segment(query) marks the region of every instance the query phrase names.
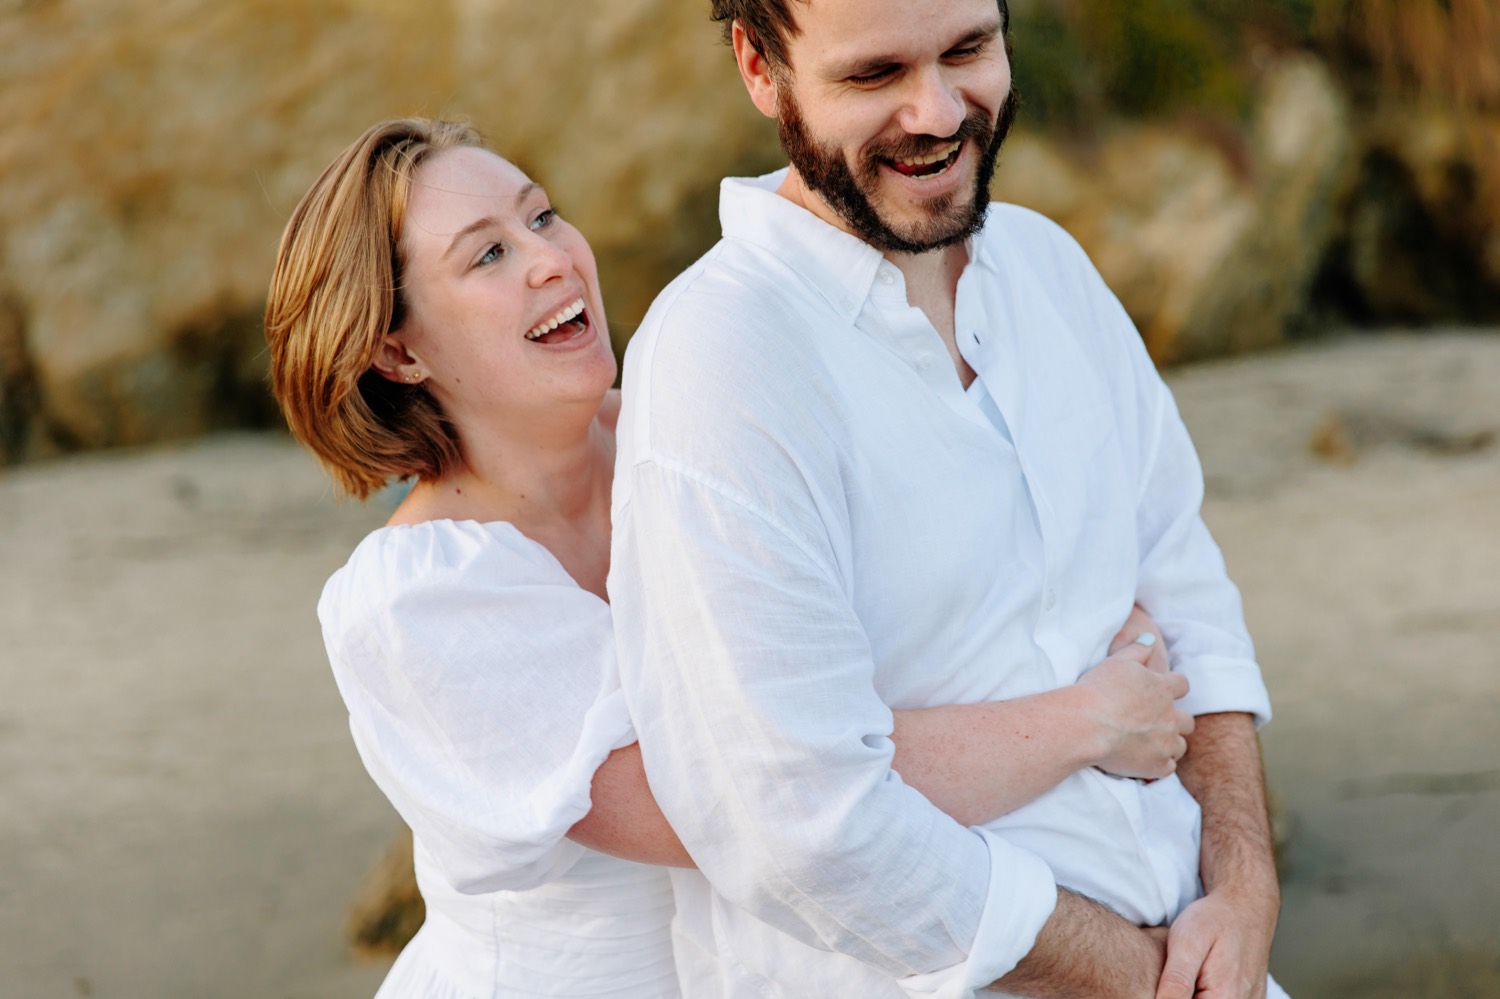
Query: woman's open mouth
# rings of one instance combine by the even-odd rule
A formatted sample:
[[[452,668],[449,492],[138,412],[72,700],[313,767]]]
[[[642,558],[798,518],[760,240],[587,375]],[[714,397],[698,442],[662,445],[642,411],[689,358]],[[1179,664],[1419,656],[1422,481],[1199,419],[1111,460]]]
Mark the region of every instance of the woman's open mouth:
[[[912,157],[903,157],[884,160],[887,166],[904,176],[922,178],[939,175],[949,169],[958,158],[963,147],[963,140],[955,140],[937,148],[928,154]]]
[[[589,323],[583,298],[579,298],[533,328],[525,334],[526,339],[535,342],[550,344],[560,343],[580,336],[588,329]]]

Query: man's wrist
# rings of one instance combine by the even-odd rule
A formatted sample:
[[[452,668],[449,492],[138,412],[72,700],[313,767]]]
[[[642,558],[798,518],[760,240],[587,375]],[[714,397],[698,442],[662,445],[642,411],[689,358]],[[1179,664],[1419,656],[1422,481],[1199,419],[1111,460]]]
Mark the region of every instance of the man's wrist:
[[[1245,876],[1223,879],[1212,885],[1205,885],[1205,893],[1228,901],[1233,911],[1252,914],[1274,926],[1279,916],[1281,901],[1280,887],[1273,870],[1269,878],[1258,876]]]

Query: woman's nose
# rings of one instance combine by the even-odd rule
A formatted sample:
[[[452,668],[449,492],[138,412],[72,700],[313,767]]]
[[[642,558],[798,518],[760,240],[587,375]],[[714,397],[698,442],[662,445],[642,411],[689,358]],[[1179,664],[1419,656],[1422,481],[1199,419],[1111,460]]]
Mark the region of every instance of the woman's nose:
[[[555,278],[563,277],[573,271],[573,257],[567,250],[540,234],[533,234],[527,242],[526,250],[529,256],[528,277],[532,286],[540,286]]]

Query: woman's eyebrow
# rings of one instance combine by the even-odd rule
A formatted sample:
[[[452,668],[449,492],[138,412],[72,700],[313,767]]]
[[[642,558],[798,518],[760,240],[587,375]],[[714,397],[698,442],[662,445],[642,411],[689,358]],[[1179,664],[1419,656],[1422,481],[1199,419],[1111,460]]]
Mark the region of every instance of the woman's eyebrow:
[[[463,241],[476,232],[498,224],[495,219],[489,216],[485,216],[474,221],[457,232],[452,239],[448,247],[441,256],[440,260],[445,261],[452,255]]]
[[[478,231],[499,223],[491,216],[485,216],[472,222],[457,232],[452,239],[448,247],[441,256],[440,260],[445,260],[452,255],[460,244],[468,237]],[[541,186],[533,181],[526,184],[520,188],[514,198],[515,203],[520,204]]]

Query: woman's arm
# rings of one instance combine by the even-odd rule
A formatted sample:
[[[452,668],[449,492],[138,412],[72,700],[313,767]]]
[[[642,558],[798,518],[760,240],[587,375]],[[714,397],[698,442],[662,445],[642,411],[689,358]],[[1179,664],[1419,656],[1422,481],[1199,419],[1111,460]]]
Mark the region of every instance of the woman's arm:
[[[1022,698],[897,712],[893,737],[897,748],[891,767],[941,810],[962,824],[976,826],[1032,802],[1078,770],[1093,766],[1124,776],[1150,778],[1164,776],[1175,770],[1175,743],[1181,740],[1181,724],[1174,717],[1172,683],[1186,690],[1185,679],[1152,673],[1134,659],[1146,657],[1144,648],[1140,653],[1126,652],[1093,668],[1112,672],[1101,684],[1098,672],[1073,685]],[[1138,709],[1129,720],[1115,712],[1120,696]]]
[[[1075,684],[1024,698],[895,712],[893,769],[939,808],[966,826],[983,823],[1029,803],[1080,769],[1093,766],[1118,776],[1156,780],[1174,772],[1195,722],[1174,703],[1187,692],[1187,680],[1170,672],[1160,634],[1151,619],[1137,607],[1111,642],[1109,657],[1090,669]]]
[[[588,814],[570,829],[568,838],[594,850],[641,863],[688,868],[696,866],[659,809],[646,781],[639,745],[632,744],[610,753],[595,773],[591,789],[592,806]]]
[[[1173,773],[1193,722],[1173,705],[1187,690],[1186,679],[1166,672],[1152,624],[1137,611],[1112,643],[1117,650],[1073,685],[1022,698],[894,712],[895,771],[939,808],[964,825],[980,824],[1030,802],[1079,770],[1092,765],[1122,776],[1153,778]],[[645,863],[687,867],[694,866],[656,805],[645,778],[637,744],[613,752],[594,775],[591,812],[570,830],[569,838],[593,849]],[[1138,644],[1136,636],[1152,631],[1152,645]]]

